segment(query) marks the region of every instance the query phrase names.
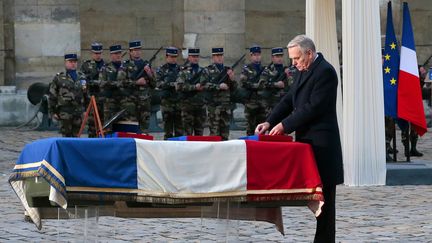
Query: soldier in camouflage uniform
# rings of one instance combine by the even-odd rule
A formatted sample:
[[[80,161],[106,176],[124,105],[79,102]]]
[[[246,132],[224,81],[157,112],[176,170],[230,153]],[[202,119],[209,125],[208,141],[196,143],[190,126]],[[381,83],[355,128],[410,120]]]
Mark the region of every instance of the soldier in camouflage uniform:
[[[64,56],[66,72],[57,73],[49,86],[49,112],[53,118],[59,121],[60,129],[60,133],[65,137],[76,137],[79,131],[82,121],[82,116],[84,108],[83,104],[84,102],[84,96],[86,92],[86,82],[84,74],[76,71],[77,67],[77,55],[73,53],[69,53]]]
[[[203,130],[206,117],[206,108],[204,104],[203,88],[200,83],[200,78],[202,75],[204,69],[199,66],[199,60],[200,50],[197,48],[190,48],[188,51],[188,57],[187,61],[179,73],[176,83],[176,89],[180,94],[181,98],[180,102],[182,121],[185,135],[194,135],[199,136],[203,135]]]
[[[265,112],[266,118],[270,113],[273,108],[280,100],[288,90],[293,81],[292,75],[289,68],[283,66],[283,48],[277,47],[272,49],[271,64],[264,69],[261,75],[259,82],[261,87],[264,87],[258,91],[258,95],[262,97],[262,101],[264,102]]]
[[[167,139],[171,137],[176,136],[175,137],[183,135],[183,128],[182,123],[181,112],[179,102],[180,101],[178,92],[176,92],[175,87],[176,81],[181,67],[177,64],[178,49],[174,47],[168,47],[166,50],[166,63],[159,67],[156,73],[156,87],[160,90],[161,98],[161,108],[162,116],[164,123],[164,139]]]
[[[123,109],[126,108],[126,113],[122,116],[122,120],[126,120],[133,119],[135,110],[128,103],[125,104],[125,96],[128,95],[124,92],[124,88],[129,86],[129,79],[127,70],[124,66],[121,59],[121,51],[122,53],[121,45],[111,45],[110,48],[110,62],[105,65],[101,70],[101,74],[100,77],[102,81],[102,94],[105,100],[104,107],[104,117],[107,122],[110,119],[117,113]],[[129,105],[127,108],[125,106]]]
[[[102,125],[104,121],[103,116],[103,100],[101,96],[100,81],[99,75],[101,70],[104,65],[104,61],[102,58],[102,52],[103,48],[102,44],[98,43],[91,43],[91,59],[84,61],[82,65],[80,70],[85,74],[87,81],[87,87],[88,97],[95,96],[98,112]],[[88,120],[88,137],[96,137],[96,125],[93,115],[89,115]],[[87,107],[90,100],[86,99],[85,103],[85,107]]]
[[[241,87],[245,89],[247,96],[245,100],[245,116],[247,121],[246,134],[249,136],[254,134],[255,129],[257,125],[265,121],[266,116],[265,107],[262,101],[262,99],[258,94],[258,90],[262,88],[259,84],[260,77],[262,72],[264,68],[261,64],[261,50],[260,46],[255,45],[250,48],[250,58],[251,62],[243,67],[242,72],[240,78],[240,83]]]
[[[234,78],[234,73],[232,69],[224,66],[223,48],[212,48],[212,64],[205,68],[203,76],[201,81],[204,89],[210,93],[210,100],[207,101],[208,105],[208,114],[210,126],[210,135],[214,135],[221,136],[223,140],[228,140],[229,136],[229,129],[231,113],[231,104],[230,99],[231,93],[237,88],[237,84]]]
[[[385,116],[385,131],[386,149],[386,161],[391,161],[394,159],[390,156],[393,154],[393,148],[391,147],[391,143],[394,138],[395,130],[395,123],[393,118],[389,116]]]
[[[136,112],[135,113],[135,118],[139,123],[140,130],[145,133],[148,133],[149,123],[151,112],[151,96],[150,94],[151,90],[155,88],[156,82],[151,68],[148,61],[141,58],[142,46],[140,40],[136,40],[129,42],[129,51],[130,59],[125,61],[124,65],[127,70],[129,74],[129,78],[131,81],[131,88],[130,92],[132,93],[131,97],[135,105]]]

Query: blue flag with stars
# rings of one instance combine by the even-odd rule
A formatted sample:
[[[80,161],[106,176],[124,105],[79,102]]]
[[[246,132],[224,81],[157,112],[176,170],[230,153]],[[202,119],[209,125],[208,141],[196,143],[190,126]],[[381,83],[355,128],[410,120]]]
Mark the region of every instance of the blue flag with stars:
[[[384,50],[383,57],[383,71],[384,93],[384,97],[385,115],[390,117],[397,118],[397,96],[398,82],[399,64],[400,60],[399,51],[393,25],[392,15],[392,11],[391,2],[388,2],[387,20],[386,31],[386,37]]]

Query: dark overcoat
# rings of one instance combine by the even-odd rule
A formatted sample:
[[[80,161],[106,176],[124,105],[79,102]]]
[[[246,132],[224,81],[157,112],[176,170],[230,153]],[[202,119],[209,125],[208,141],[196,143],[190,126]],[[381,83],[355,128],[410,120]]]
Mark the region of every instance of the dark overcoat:
[[[312,148],[314,152],[320,176],[324,186],[335,185],[343,183],[343,169],[341,145],[336,112],[336,108],[337,88],[338,84],[337,75],[332,65],[327,62],[320,52],[317,57],[307,70],[295,72],[294,82],[290,90],[273,109],[267,120],[272,128],[282,121],[285,133],[295,132],[296,141],[311,144]]]

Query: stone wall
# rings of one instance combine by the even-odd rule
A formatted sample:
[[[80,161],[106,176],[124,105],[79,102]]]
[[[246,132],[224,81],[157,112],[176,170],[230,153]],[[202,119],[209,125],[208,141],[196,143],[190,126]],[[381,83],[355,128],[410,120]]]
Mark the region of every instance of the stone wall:
[[[257,0],[248,0],[246,3],[245,15],[246,13],[246,23],[245,38],[246,46],[249,46],[253,44],[260,44],[263,48],[263,63],[270,63],[270,58],[271,48],[276,47],[285,47],[293,37],[299,34],[304,34],[305,30],[305,0],[284,0],[286,1],[274,0],[263,1]],[[289,60],[286,57],[286,62]]]
[[[149,59],[160,46],[168,46],[173,45],[178,47],[182,47],[183,37],[183,0],[166,0],[162,1],[140,0],[119,1],[113,0],[95,0],[91,1],[81,0],[79,10],[80,14],[81,34],[82,60],[88,59],[90,46],[93,41],[101,42],[104,46],[104,52],[103,57],[108,61],[109,46],[115,44],[121,44],[123,49],[127,50],[129,41],[137,39],[142,40],[142,44],[144,49],[143,54],[145,59]],[[164,55],[159,55],[154,65],[158,65],[162,63]]]
[[[25,89],[34,81],[47,82],[51,81],[55,73],[64,70],[63,58],[64,52],[71,51],[79,52],[80,48],[79,0],[15,0],[15,40],[16,80],[15,84],[18,89]]]

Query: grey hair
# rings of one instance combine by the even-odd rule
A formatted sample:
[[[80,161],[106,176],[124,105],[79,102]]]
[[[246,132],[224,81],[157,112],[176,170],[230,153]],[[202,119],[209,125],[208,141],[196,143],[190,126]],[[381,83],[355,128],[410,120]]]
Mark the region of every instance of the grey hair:
[[[309,49],[310,50],[314,53],[316,53],[316,50],[315,45],[312,39],[311,39],[305,35],[298,35],[292,39],[288,44],[287,47],[288,49],[294,47],[298,46],[300,49],[302,53],[306,53]]]

